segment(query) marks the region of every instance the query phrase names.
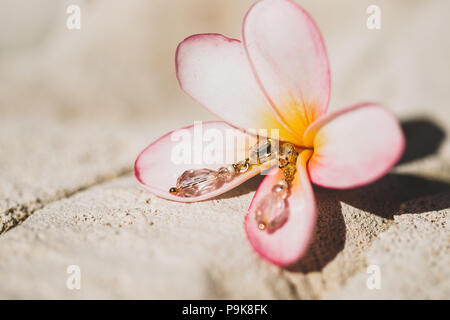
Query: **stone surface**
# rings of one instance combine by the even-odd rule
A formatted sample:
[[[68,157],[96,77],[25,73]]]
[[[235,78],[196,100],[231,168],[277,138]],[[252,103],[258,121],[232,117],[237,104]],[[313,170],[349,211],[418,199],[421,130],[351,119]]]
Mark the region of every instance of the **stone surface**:
[[[284,298],[295,298],[295,293],[280,271],[257,258],[246,243],[242,225],[245,211],[251,200],[255,183],[251,183],[237,193],[226,195],[219,200],[190,204],[169,202],[155,197],[140,189],[132,178],[128,177],[94,187],[63,200],[57,201],[36,212],[19,227],[4,234],[0,242],[0,298],[18,297],[23,298],[43,297],[48,298],[190,298],[256,298],[261,299]],[[82,277],[81,290],[67,290],[66,285],[66,270],[69,265],[79,265]]]
[[[423,198],[404,203],[401,216],[396,216],[394,225],[387,231],[381,234],[366,254],[368,266],[376,266],[380,281],[378,287],[370,287],[374,283],[369,282],[370,291],[366,281],[370,281],[369,277],[376,274],[368,268],[366,272],[361,272],[350,278],[342,289],[326,296],[328,298],[349,299],[450,299],[450,235],[450,209],[439,210],[438,207],[448,207],[450,203],[450,192],[445,192],[435,196]],[[425,211],[435,208],[435,210],[419,214],[411,211],[410,208],[420,208],[420,211]]]
[[[123,125],[119,132],[116,125],[98,122],[85,123],[81,122],[56,123],[45,118],[37,119],[28,116],[4,117],[0,122],[0,234],[15,226],[39,208],[52,201],[63,198],[97,183],[131,172],[130,165],[142,147],[146,144],[144,136],[138,134],[136,128]]]
[[[422,1],[378,1],[382,14],[382,30],[368,30],[366,25],[368,1],[300,1],[321,28],[331,61],[332,89],[331,110],[362,100],[375,100],[384,103],[400,118],[407,140],[405,155],[394,171],[373,184],[353,190],[339,191],[315,188],[319,213],[317,229],[308,253],[298,264],[288,269],[279,269],[259,259],[247,243],[243,227],[244,216],[261,178],[257,177],[218,199],[192,204],[173,203],[158,198],[141,189],[131,175],[133,162],[138,152],[153,140],[170,130],[214,117],[179,90],[175,75],[173,57],[177,43],[192,33],[219,32],[239,39],[241,20],[252,1],[219,1],[197,0],[182,2],[168,0],[112,2],[106,0],[58,2],[43,0],[30,11],[26,0],[4,0],[0,18],[0,298],[251,298],[255,299],[364,298],[450,298],[449,268],[450,128],[449,100],[450,38],[441,36],[450,26],[446,13],[450,8],[448,0]],[[81,5],[83,15],[82,30],[67,31],[65,9],[69,3]],[[71,264],[81,267],[81,290],[67,290],[67,270]],[[378,265],[381,273],[381,290],[368,290],[367,266]]]

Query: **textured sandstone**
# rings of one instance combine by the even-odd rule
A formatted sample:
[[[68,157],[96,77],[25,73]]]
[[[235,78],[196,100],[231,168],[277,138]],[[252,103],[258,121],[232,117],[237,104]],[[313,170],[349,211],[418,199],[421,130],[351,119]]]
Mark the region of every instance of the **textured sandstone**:
[[[334,298],[450,298],[449,268],[450,128],[449,100],[450,38],[441,36],[449,28],[447,0],[428,2],[378,1],[382,11],[382,29],[375,32],[366,28],[366,2],[349,1],[345,5],[334,1],[300,1],[321,27],[331,61],[333,88],[330,110],[361,100],[375,100],[386,104],[400,119],[407,138],[407,149],[399,166],[384,178],[371,185],[353,190],[339,191],[315,188],[319,212],[318,225],[309,251],[302,261],[287,270],[279,269],[259,259],[251,249],[244,234],[243,219],[260,179],[255,179],[217,199],[193,204],[172,203],[158,198],[141,189],[131,175],[133,162],[138,152],[154,139],[170,130],[214,117],[182,93],[176,82],[173,57],[177,43],[188,35],[201,32],[219,32],[239,39],[241,19],[252,1],[147,1],[111,2],[106,0],[78,1],[55,2],[40,0],[31,13],[25,0],[5,0],[17,8],[15,14],[0,11],[0,298]],[[64,4],[80,3],[85,16],[80,32],[69,32],[65,27]],[[68,265],[78,265],[81,269],[81,290],[67,290]],[[369,290],[366,285],[369,265],[378,265],[381,273],[381,290]],[[15,34],[9,24],[27,20],[29,24]]]

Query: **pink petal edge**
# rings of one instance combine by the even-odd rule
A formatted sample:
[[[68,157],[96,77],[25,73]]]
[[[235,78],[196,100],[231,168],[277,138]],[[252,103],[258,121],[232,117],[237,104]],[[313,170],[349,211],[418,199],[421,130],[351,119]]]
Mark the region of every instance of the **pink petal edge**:
[[[194,125],[192,125],[168,133],[151,144],[140,153],[136,160],[134,170],[136,179],[145,189],[158,196],[165,199],[181,202],[194,202],[209,199],[217,196],[232,189],[266,169],[273,165],[273,162],[267,163],[263,166],[253,168],[247,172],[238,176],[230,182],[225,184],[216,190],[202,196],[186,198],[174,195],[169,193],[169,189],[176,185],[177,178],[186,170],[206,168],[214,170],[228,163],[217,163],[213,164],[199,163],[195,164],[191,163],[187,163],[175,164],[171,159],[171,153],[178,141],[172,141],[171,136],[175,131],[186,130],[193,136]],[[244,146],[244,142],[248,141],[253,145],[255,138],[240,131],[221,121],[203,122],[203,131],[211,129],[218,130],[224,135],[228,132],[236,136],[237,141],[236,146]],[[225,147],[225,138],[220,146],[223,151],[224,159],[228,156],[235,156],[237,160],[245,159],[247,155],[248,149],[243,147],[234,149]],[[213,142],[203,142],[204,149]]]
[[[322,36],[312,17],[301,7],[292,0],[263,0],[254,4],[245,16],[242,28],[242,37],[246,53],[255,76],[263,91],[282,121],[298,134],[302,135],[309,124],[326,112],[329,102],[331,87],[331,79],[327,53]]]
[[[310,149],[302,152],[298,159],[297,164],[298,171],[291,187],[291,193],[287,200],[290,212],[287,222],[279,229],[271,233],[259,230],[258,225],[254,216],[257,205],[262,198],[268,195],[272,188],[282,177],[281,169],[276,168],[272,169],[268,176],[264,179],[256,192],[248,211],[245,221],[245,228],[248,239],[254,250],[263,258],[279,266],[287,266],[297,262],[306,251],[315,226],[317,212],[313,191],[307,174],[306,164],[311,154]]]
[[[339,189],[352,188],[373,182],[387,173],[401,157],[405,146],[405,139],[400,125],[394,115],[387,109],[377,103],[362,103],[338,110],[319,119],[311,125],[305,133],[304,140],[307,146],[314,148],[314,153],[308,164],[309,174],[313,183],[324,187]]]

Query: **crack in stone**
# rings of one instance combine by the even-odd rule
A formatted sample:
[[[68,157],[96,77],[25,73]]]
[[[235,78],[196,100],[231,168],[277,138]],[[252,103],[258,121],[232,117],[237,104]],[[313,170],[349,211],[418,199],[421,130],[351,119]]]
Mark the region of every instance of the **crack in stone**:
[[[294,281],[293,281],[287,276],[283,273],[281,273],[280,276],[286,283],[289,289],[289,292],[293,299],[297,300],[301,299],[301,298],[298,292],[297,287]]]
[[[24,222],[29,217],[37,211],[52,203],[60,200],[69,198],[78,193],[106,182],[131,174],[133,170],[129,168],[120,170],[114,174],[99,176],[91,183],[79,187],[73,190],[63,190],[61,193],[49,198],[48,200],[41,200],[40,198],[36,198],[36,200],[14,206],[9,208],[5,211],[0,213],[0,236],[10,230]]]

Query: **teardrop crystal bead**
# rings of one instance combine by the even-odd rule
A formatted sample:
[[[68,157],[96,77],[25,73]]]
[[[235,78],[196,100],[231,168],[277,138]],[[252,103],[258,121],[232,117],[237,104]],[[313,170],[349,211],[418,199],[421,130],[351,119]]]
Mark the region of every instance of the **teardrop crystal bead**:
[[[270,194],[263,198],[257,207],[255,212],[255,216],[258,226],[260,230],[266,230],[270,233],[281,227],[287,220],[289,215],[289,210],[285,198],[281,197],[276,194]]]
[[[178,178],[176,186],[178,196],[189,197],[194,197],[202,195],[210,192],[215,190],[223,185],[224,181],[220,179],[217,172],[213,170],[207,169],[200,169],[196,170],[187,170]]]

